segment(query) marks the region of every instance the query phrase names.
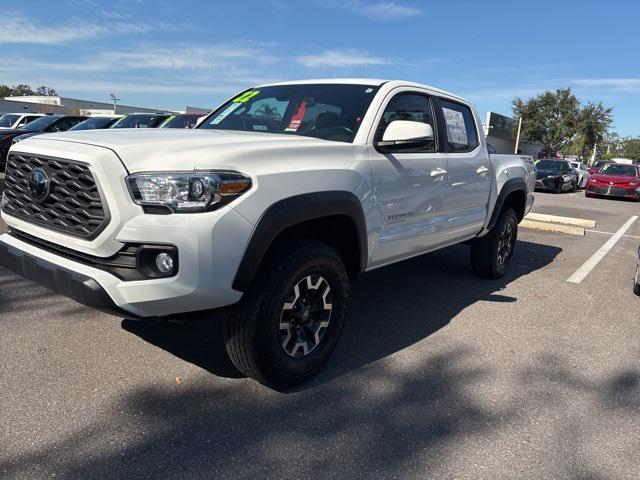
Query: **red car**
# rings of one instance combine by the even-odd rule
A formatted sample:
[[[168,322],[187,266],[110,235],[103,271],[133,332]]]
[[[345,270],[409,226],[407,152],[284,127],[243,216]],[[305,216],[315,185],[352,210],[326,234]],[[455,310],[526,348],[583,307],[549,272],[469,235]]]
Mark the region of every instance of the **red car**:
[[[585,192],[586,197],[603,196],[607,196],[640,200],[640,166],[636,165],[631,165],[611,163],[605,165],[595,174],[589,177]]]

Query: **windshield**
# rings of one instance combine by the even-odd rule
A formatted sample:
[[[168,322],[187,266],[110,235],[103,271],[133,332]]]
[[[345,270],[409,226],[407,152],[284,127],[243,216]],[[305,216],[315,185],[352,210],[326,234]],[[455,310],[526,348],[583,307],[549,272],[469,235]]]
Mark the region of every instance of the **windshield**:
[[[79,123],[73,127],[68,130],[71,131],[86,130],[95,129],[100,129],[107,128],[118,120],[118,118],[106,117],[93,117],[83,121]]]
[[[536,163],[536,167],[538,170],[553,171],[560,171],[562,166],[563,162],[554,160],[541,160]]]
[[[638,176],[636,167],[628,165],[608,164],[603,166],[599,173],[608,175],[629,176],[633,177]]]
[[[41,131],[45,129],[59,119],[61,117],[47,116],[43,116],[29,123],[20,129],[22,130],[29,131]]]
[[[580,167],[580,163],[576,162],[571,162],[571,164],[572,164],[574,168],[579,169]]]
[[[162,124],[160,128],[194,128],[200,116],[196,115],[187,114],[185,115],[179,115],[170,117]]]
[[[141,114],[139,115],[134,115],[126,116],[121,119],[110,128],[153,128],[157,126],[164,120],[167,118],[167,115]]]
[[[379,87],[363,85],[331,84],[300,84],[295,85],[269,86],[247,91],[222,106],[211,114],[198,128],[205,129],[216,129],[299,135],[334,141],[347,142],[353,141],[363,118]]]
[[[1,116],[0,117],[0,127],[10,128],[20,117],[20,115],[10,114],[6,114]]]

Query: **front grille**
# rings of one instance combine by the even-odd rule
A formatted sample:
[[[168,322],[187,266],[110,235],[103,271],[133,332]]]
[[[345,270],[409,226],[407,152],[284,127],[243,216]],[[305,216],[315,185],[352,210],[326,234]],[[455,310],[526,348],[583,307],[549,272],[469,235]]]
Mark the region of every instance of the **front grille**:
[[[594,193],[600,195],[607,195],[618,196],[631,195],[634,193],[631,189],[631,192],[624,188],[609,186],[611,187],[595,187]]]
[[[63,159],[27,154],[11,153],[8,158],[6,170],[4,195],[5,202],[2,208],[4,212],[26,221],[81,238],[92,239],[102,232],[109,222],[109,211],[103,204],[96,182],[86,164]],[[35,169],[44,171],[49,180],[49,192],[40,200],[35,200],[29,186],[30,176]]]

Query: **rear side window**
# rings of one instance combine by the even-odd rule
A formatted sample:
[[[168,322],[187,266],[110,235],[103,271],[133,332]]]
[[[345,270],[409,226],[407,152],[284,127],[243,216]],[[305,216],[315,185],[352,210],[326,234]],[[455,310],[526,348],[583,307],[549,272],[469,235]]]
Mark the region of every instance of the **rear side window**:
[[[478,145],[478,137],[474,119],[470,109],[463,105],[440,99],[439,102],[445,128],[447,146],[448,151],[452,153],[460,153],[469,152],[475,149]]]
[[[391,122],[398,120],[414,121],[429,124],[436,131],[433,119],[433,112],[430,99],[424,95],[412,93],[399,93],[390,100],[386,107],[376,133],[376,141],[382,140],[385,130]],[[431,140],[425,149],[419,151],[435,152],[436,148],[435,140]]]

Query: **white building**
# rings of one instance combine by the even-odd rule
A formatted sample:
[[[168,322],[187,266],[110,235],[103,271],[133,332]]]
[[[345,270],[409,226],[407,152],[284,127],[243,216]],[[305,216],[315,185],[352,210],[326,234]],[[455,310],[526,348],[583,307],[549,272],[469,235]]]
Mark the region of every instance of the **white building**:
[[[14,97],[5,97],[4,100],[0,100],[0,111],[10,113],[28,112],[33,113],[70,114],[91,116],[100,115],[112,115],[114,112],[114,103],[83,100],[57,96],[16,96]],[[116,114],[147,113],[161,113],[168,112],[168,110],[156,109],[123,105],[118,104],[116,108]]]

